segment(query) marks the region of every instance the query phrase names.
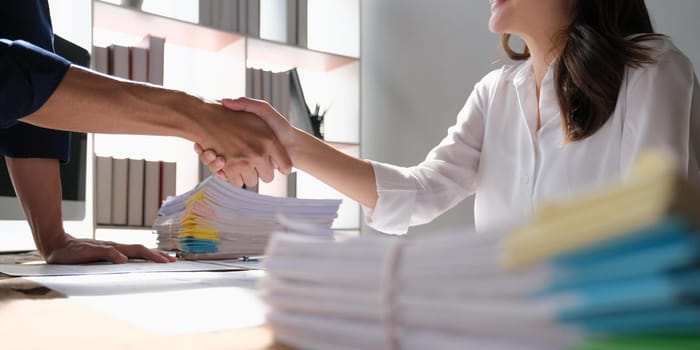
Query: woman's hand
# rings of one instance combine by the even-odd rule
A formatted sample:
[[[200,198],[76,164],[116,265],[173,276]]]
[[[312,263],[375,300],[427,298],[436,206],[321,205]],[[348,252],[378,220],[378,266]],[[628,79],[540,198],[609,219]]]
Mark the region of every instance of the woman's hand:
[[[236,99],[225,99],[221,101],[224,107],[235,111],[248,112],[256,115],[264,121],[273,131],[279,141],[293,160],[292,154],[296,140],[296,135],[299,130],[293,127],[288,120],[272,107],[269,103],[264,101],[243,97]],[[213,149],[204,149],[200,144],[195,144],[195,151],[199,155],[201,163],[205,165],[219,178],[223,180],[229,179],[224,169],[226,165],[226,160]],[[272,179],[261,179],[265,182],[269,182]],[[278,168],[277,164],[273,164],[276,170]]]
[[[293,166],[311,175],[365,206],[369,208],[374,208],[378,198],[375,175],[373,168],[369,162],[353,157],[333,148],[333,147],[319,139],[292,126],[288,121],[266,102],[247,98],[239,98],[234,100],[226,99],[221,102],[224,106],[235,111],[242,111],[254,114],[265,121],[290,156]],[[196,149],[200,155],[200,160],[219,176],[226,177],[227,173],[220,173],[222,160],[213,150],[206,150],[197,145]]]
[[[44,252],[47,263],[52,264],[76,264],[99,261],[108,261],[114,263],[126,263],[130,258],[135,259],[143,259],[161,263],[174,262],[175,258],[165,253],[155,250],[148,249],[142,245],[134,244],[121,244],[113,242],[88,239],[78,239],[64,233],[60,242],[52,242],[51,247]]]

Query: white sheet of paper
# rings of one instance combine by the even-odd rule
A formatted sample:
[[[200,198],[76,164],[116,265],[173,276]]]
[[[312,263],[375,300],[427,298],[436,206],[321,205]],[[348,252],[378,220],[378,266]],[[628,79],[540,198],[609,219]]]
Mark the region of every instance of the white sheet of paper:
[[[239,259],[221,260],[214,260],[208,262],[218,265],[244,269],[249,270],[262,270],[262,258],[254,258],[256,259],[243,260]]]
[[[179,272],[114,274],[30,277],[26,278],[66,295],[70,299],[147,330],[167,334],[181,334],[218,331],[258,326],[265,322],[266,305],[260,300],[256,286],[263,273],[262,271],[229,271],[227,272]]]
[[[79,265],[60,265],[38,264],[0,264],[0,272],[12,276],[57,276],[80,275],[117,274],[143,272],[180,272],[203,271],[221,271],[244,270],[245,268],[239,266],[215,264],[204,261],[179,261],[171,263],[156,263],[147,261],[133,260],[123,264],[101,263],[95,263]]]

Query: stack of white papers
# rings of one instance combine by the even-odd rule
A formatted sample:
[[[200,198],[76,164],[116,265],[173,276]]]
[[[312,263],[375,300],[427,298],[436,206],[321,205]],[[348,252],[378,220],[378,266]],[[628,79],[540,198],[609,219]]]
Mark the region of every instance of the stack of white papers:
[[[304,232],[308,235],[324,239],[333,239],[332,223],[336,216],[341,200],[327,200],[272,197],[237,188],[226,182],[211,176],[201,183],[193,190],[179,196],[168,198],[164,203],[153,227],[158,235],[158,248],[169,250],[180,250],[184,258],[230,258],[262,255],[270,237],[273,232]]]
[[[305,349],[372,349],[389,348],[406,349],[445,348],[532,349],[559,349],[580,339],[580,333],[555,322],[560,300],[528,301],[526,296],[542,287],[549,277],[547,270],[534,270],[515,273],[502,271],[498,259],[499,244],[504,234],[496,233],[477,235],[471,232],[424,239],[407,240],[403,238],[363,237],[341,243],[318,241],[292,236],[277,235],[271,242],[264,263],[267,274],[262,282],[263,298],[269,305],[268,322],[278,341]]]
[[[270,243],[264,263],[267,273],[262,283],[264,299],[270,307],[268,322],[279,341],[304,349],[478,349],[662,349],[666,350],[700,348],[700,267],[700,192],[672,171],[673,167],[657,159],[640,166],[641,171],[627,181],[543,210],[527,226],[496,232],[472,232],[411,238],[366,236],[343,242],[331,242],[281,235],[274,237]]]

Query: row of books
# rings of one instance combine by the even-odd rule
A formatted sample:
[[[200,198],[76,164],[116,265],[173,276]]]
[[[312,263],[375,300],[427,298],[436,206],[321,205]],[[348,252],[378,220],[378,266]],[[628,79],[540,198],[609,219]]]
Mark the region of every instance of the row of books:
[[[260,37],[260,4],[261,0],[199,0],[199,23],[203,25],[228,31],[244,34],[255,37]]]
[[[210,176],[189,192],[167,199],[161,207],[154,226],[157,236],[157,244],[159,249],[179,251],[182,258],[189,259],[224,259],[262,255],[272,233],[279,232],[293,231],[300,227],[312,227],[310,235],[327,240],[333,238],[332,223],[337,216],[340,200],[331,200],[284,198],[268,196],[235,187],[229,183],[214,176]]]
[[[283,42],[293,45],[307,47],[307,28],[308,0],[199,0],[199,23],[203,25],[224,30],[248,35],[254,37],[263,37],[267,39]]]
[[[541,208],[531,222],[522,227],[494,232],[455,234],[412,238],[367,236],[339,243],[276,234],[271,240],[264,263],[267,272],[262,284],[264,298],[269,306],[268,323],[279,342],[306,349],[426,349],[576,349],[580,350],[651,349],[666,350],[700,348],[700,208],[700,190],[687,183],[664,157],[652,153],[639,161],[629,179],[572,200]]]
[[[152,227],[162,202],[167,198],[175,195],[176,175],[176,163],[135,159],[121,159],[97,156],[95,162],[95,183],[96,221],[98,225],[123,225],[139,227]]]
[[[274,72],[266,70],[253,68],[246,68],[246,96],[267,101],[278,111],[284,116],[287,117],[292,125],[311,134],[315,134],[312,122],[313,121],[311,113],[307,105],[297,69],[295,68],[288,71],[278,72]]]
[[[163,85],[164,69],[164,51],[165,39],[149,35],[144,38],[142,42],[134,46],[126,46],[113,44],[107,47],[93,47],[93,55],[94,69],[102,73],[111,75],[125,79],[159,85]]]

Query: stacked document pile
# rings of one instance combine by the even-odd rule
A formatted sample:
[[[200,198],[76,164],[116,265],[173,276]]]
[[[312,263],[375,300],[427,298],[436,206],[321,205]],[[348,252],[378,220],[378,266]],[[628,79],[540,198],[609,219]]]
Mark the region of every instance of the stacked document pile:
[[[663,157],[653,154],[641,160],[627,182],[606,188],[572,201],[544,208],[528,226],[509,231],[410,238],[364,237],[344,242],[326,242],[282,235],[274,237],[268,246],[263,294],[270,307],[268,321],[278,341],[305,349],[638,349],[700,349],[700,192],[675,175],[673,166]]]
[[[270,197],[237,188],[226,182],[210,176],[193,190],[178,196],[168,198],[164,203],[153,226],[158,236],[158,249],[179,250],[184,258],[230,258],[262,255],[272,233],[294,231],[298,233],[305,231],[309,235],[325,239],[333,239],[332,223],[337,216],[340,200],[326,200]]]

